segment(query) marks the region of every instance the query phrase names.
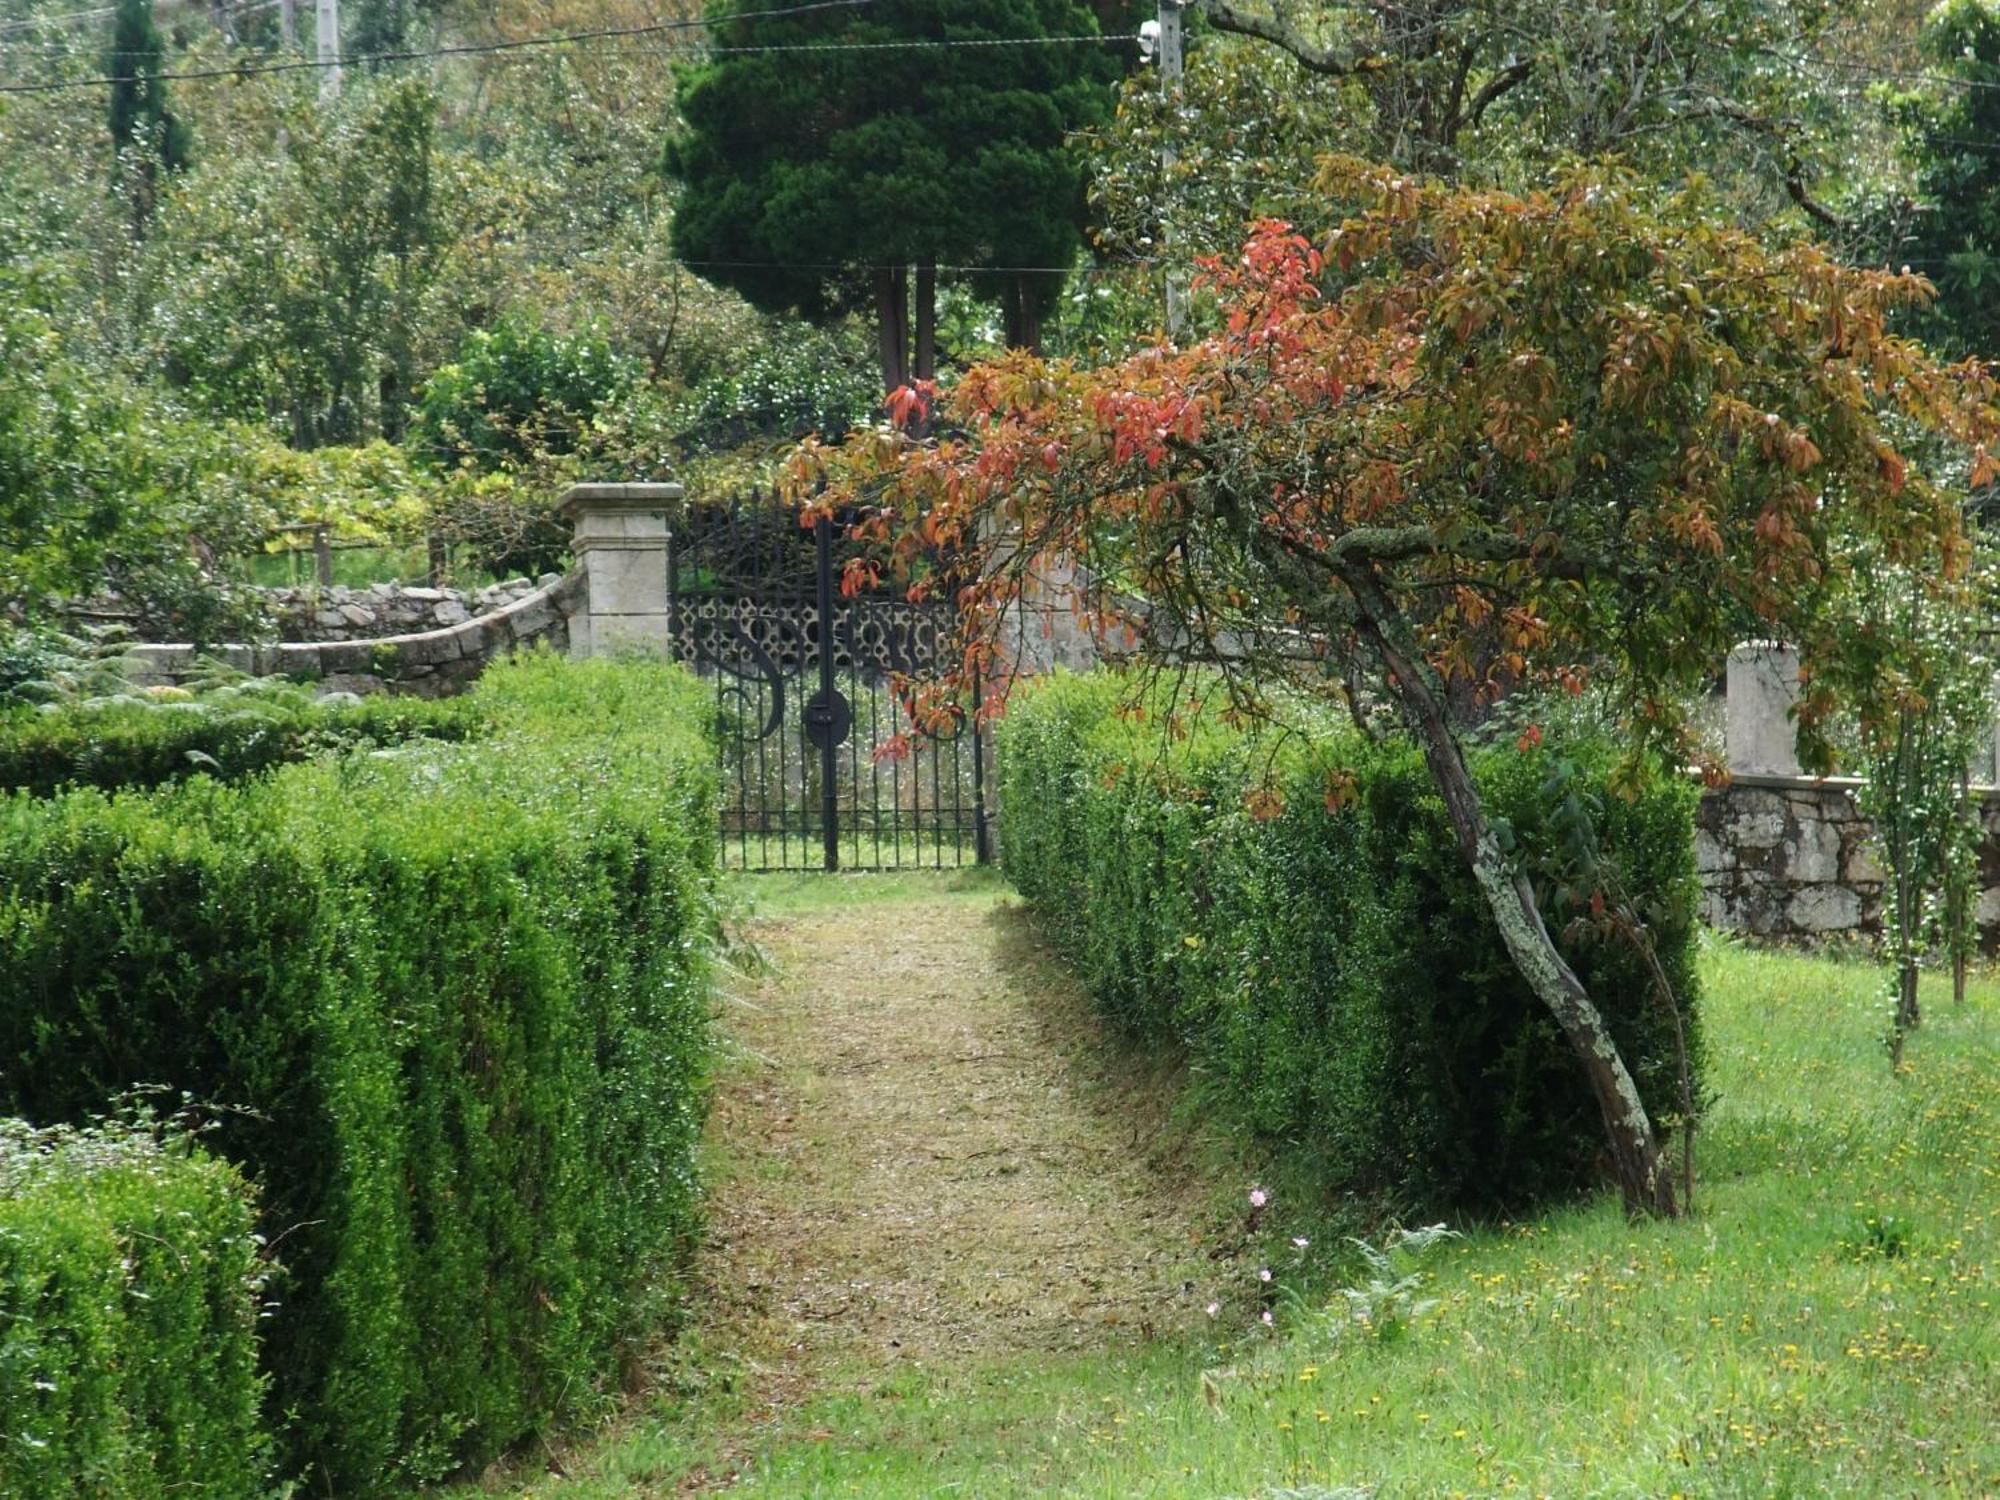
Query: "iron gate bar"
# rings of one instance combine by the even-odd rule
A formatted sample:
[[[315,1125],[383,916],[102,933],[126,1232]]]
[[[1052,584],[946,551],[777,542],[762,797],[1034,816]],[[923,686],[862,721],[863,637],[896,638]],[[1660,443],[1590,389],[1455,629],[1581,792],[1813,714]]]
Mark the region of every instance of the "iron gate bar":
[[[822,514],[815,523],[816,588],[817,592],[820,698],[823,711],[831,712],[835,698],[834,663],[834,592],[832,582],[832,527],[830,518]],[[821,757],[821,802],[824,867],[830,873],[840,869],[838,787],[835,780],[838,742],[829,723],[817,738]]]

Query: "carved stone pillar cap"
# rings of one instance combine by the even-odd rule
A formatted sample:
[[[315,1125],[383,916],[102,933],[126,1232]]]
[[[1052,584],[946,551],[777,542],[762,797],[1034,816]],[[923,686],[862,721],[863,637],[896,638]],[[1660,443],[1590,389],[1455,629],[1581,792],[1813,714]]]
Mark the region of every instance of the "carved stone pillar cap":
[[[658,511],[683,498],[683,486],[675,482],[647,482],[643,483],[582,483],[571,486],[560,505],[561,514],[573,521],[584,512]]]

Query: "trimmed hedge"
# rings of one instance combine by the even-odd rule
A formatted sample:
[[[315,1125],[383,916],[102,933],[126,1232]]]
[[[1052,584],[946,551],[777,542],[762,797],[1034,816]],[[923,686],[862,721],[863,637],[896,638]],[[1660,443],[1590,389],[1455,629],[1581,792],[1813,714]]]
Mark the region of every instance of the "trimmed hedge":
[[[425,700],[404,697],[336,695],[316,699],[306,688],[260,681],[218,688],[194,697],[173,689],[58,705],[22,705],[0,711],[0,790],[25,790],[45,797],[66,786],[91,785],[106,789],[158,786],[202,773],[229,780],[336,751],[385,747],[416,738],[461,740],[479,731],[481,712],[468,698]]]
[[[260,1185],[264,1228],[288,1273],[266,1346],[293,1470],[317,1488],[358,1494],[481,1461],[602,1391],[626,1338],[657,1322],[648,1303],[693,1231],[693,1154],[704,1110],[709,1021],[705,965],[716,860],[712,753],[699,732],[709,704],[689,677],[662,664],[569,663],[538,653],[490,669],[472,695],[491,728],[484,739],[319,760],[230,786],[203,779],[145,794],[88,792],[0,801],[0,962],[11,996],[0,1012],[0,1106],[42,1122],[82,1118],[131,1084],[165,1084],[216,1106],[213,1142]]]
[[[1133,690],[1128,680],[1103,673],[1050,678],[1009,709],[998,739],[1003,864],[1108,1012],[1131,1028],[1173,1035],[1249,1128],[1301,1150],[1329,1187],[1391,1193],[1429,1205],[1502,1210],[1590,1183],[1602,1142],[1601,1117],[1568,1046],[1515,971],[1462,859],[1429,774],[1413,747],[1377,746],[1329,724],[1311,747],[1281,751],[1274,767],[1285,810],[1260,821],[1244,798],[1270,763],[1268,749],[1206,717],[1170,745],[1155,721],[1137,722],[1120,711]],[[1640,909],[1650,912],[1656,946],[1694,1027],[1697,888],[1692,850],[1693,788],[1668,780],[1628,800],[1604,795],[1600,836]],[[1558,940],[1607,1019],[1656,1121],[1680,1108],[1672,1029],[1628,943],[1579,933]],[[1491,814],[1510,823],[1528,868],[1551,846],[1545,750],[1476,755],[1473,768]],[[1601,793],[1609,752],[1571,749]],[[1329,809],[1329,775],[1353,790]],[[1552,929],[1566,925],[1545,894]]]
[[[249,1193],[234,1170],[178,1139],[129,1128],[36,1131],[17,1120],[0,1119],[0,1500],[152,1500],[167,1494],[234,1500],[270,1493],[271,1448],[260,1421],[264,1382],[257,1369],[256,1325],[264,1278]]]

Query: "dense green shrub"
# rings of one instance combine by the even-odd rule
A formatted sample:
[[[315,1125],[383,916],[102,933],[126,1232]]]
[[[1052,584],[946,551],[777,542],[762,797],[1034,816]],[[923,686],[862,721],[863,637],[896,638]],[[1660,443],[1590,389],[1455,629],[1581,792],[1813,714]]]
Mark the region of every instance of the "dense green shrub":
[[[1425,766],[1412,747],[1374,745],[1336,727],[1277,753],[1205,717],[1181,740],[1119,711],[1133,685],[1111,674],[1053,678],[1010,710],[999,735],[1003,862],[1010,877],[1041,912],[1104,1006],[1125,1024],[1177,1037],[1249,1127],[1308,1153],[1330,1185],[1386,1191],[1436,1205],[1504,1208],[1589,1181],[1602,1136],[1599,1113],[1565,1042],[1514,970],[1466,869]],[[1666,968],[1689,1005],[1696,993],[1692,789],[1669,781],[1628,799],[1603,797],[1601,840],[1651,927]],[[1629,942],[1577,929],[1553,888],[1544,899],[1567,955],[1602,1008],[1656,1118],[1679,1108],[1671,1019],[1653,999]],[[1507,823],[1530,870],[1544,868],[1556,843],[1544,789],[1550,751],[1507,749],[1477,756],[1474,769],[1492,814]],[[1272,766],[1284,811],[1258,818],[1245,801]],[[1609,754],[1570,746],[1586,777],[1602,787]]]
[[[126,1127],[36,1131],[17,1120],[0,1119],[0,1500],[151,1500],[168,1494],[234,1500],[269,1493],[270,1446],[260,1419],[264,1382],[258,1373],[256,1327],[264,1277],[249,1194],[236,1172],[177,1137]]]
[[[593,328],[565,334],[510,315],[490,328],[473,330],[455,360],[433,373],[414,412],[411,445],[440,464],[492,469],[528,459],[538,453],[565,454],[575,451],[592,417],[630,384],[636,373],[613,352],[608,340]]]
[[[682,673],[660,664],[571,663],[536,653],[490,669],[472,696],[490,724],[483,738],[314,761],[230,786],[203,779],[144,794],[87,792],[0,801],[0,967],[11,993],[0,1013],[0,1105],[37,1121],[76,1119],[131,1083],[163,1083],[215,1106],[214,1143],[260,1185],[266,1233],[288,1272],[265,1346],[294,1470],[347,1495],[485,1458],[600,1391],[692,1228],[708,1022],[704,967],[716,854],[711,754],[699,735],[707,700]]]
[[[0,789],[48,795],[63,786],[92,785],[106,790],[155,786],[201,773],[228,780],[335,751],[380,748],[419,738],[457,741],[476,731],[483,714],[471,699],[424,700],[397,696],[314,695],[307,688],[261,680],[189,696],[174,689],[160,695],[131,691],[77,702],[0,708]]]
[[[679,417],[679,438],[693,450],[720,451],[753,442],[794,441],[814,434],[836,441],[875,412],[881,400],[878,375],[835,335],[817,330],[792,330],[786,341],[752,353],[726,372],[705,382],[692,393]]]

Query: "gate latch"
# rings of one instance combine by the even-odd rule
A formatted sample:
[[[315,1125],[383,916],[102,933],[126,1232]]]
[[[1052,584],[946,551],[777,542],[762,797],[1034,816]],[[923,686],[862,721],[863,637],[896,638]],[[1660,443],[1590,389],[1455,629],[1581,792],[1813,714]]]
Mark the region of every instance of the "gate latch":
[[[852,709],[847,699],[836,689],[816,692],[804,706],[802,714],[805,737],[815,746],[824,749],[844,743],[850,737],[853,721]]]

